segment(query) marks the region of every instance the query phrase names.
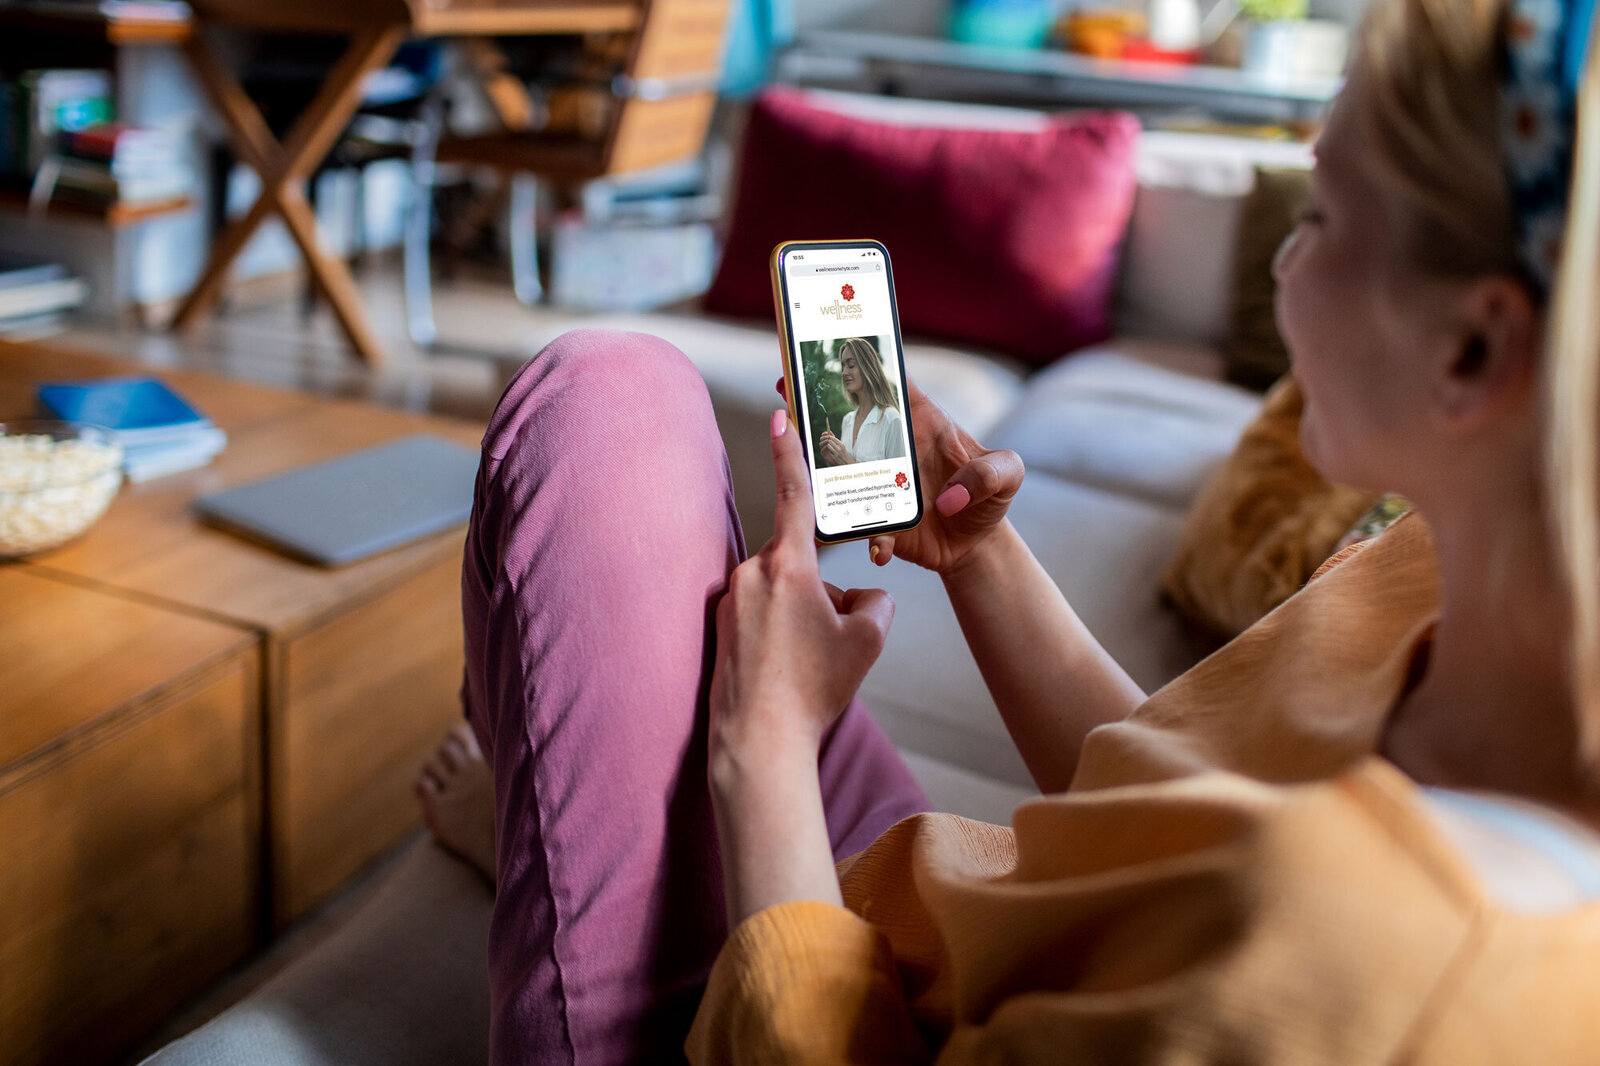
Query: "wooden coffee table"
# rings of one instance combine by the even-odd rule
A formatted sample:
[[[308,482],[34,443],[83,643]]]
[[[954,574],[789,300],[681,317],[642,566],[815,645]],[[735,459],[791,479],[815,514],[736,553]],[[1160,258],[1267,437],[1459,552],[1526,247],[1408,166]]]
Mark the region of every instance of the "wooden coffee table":
[[[171,371],[161,376],[230,434],[228,448],[210,466],[123,488],[105,516],[75,543],[22,562],[0,566],[0,578],[25,583],[33,603],[90,595],[147,612],[151,634],[164,631],[154,618],[242,641],[252,662],[252,699],[242,712],[254,764],[240,780],[259,791],[249,811],[252,877],[259,865],[264,926],[279,928],[307,910],[416,826],[419,812],[411,788],[421,761],[445,729],[458,720],[463,651],[459,590],[462,528],[335,570],[308,565],[197,522],[188,509],[195,496],[410,434],[433,433],[476,448],[482,426],[244,383],[196,371]],[[3,804],[13,750],[4,742],[15,721],[31,722],[29,752],[62,740],[103,710],[95,687],[29,718],[15,702],[48,682],[45,667],[72,673],[59,653],[46,665],[13,655],[0,688],[0,854],[15,855]],[[0,419],[30,414],[35,383],[153,371],[127,361],[0,343]],[[75,669],[108,682],[147,668],[146,655],[98,630],[97,611],[79,608],[90,635]],[[28,630],[17,599],[0,593],[0,634]],[[173,762],[168,772],[201,775],[207,767]],[[84,883],[62,886],[69,900],[97,878],[86,870]],[[92,950],[95,944],[79,930],[71,950]],[[9,942],[0,937],[0,973],[8,969]],[[149,750],[153,766],[166,755]],[[93,640],[111,642],[103,655]]]
[[[114,1058],[260,942],[260,642],[248,631],[42,575],[27,567],[3,566],[0,570],[0,919],[0,1063],[99,1062]]]

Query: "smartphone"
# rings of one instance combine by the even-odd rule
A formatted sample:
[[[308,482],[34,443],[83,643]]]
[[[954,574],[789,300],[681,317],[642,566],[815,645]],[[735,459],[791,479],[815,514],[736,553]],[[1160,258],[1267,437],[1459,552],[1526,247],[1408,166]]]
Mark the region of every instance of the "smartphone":
[[[887,248],[877,240],[859,239],[832,241],[787,241],[773,249],[770,265],[790,417],[799,430],[811,475],[817,541],[834,543],[911,529],[922,520],[924,509],[908,402],[908,391],[891,265]]]

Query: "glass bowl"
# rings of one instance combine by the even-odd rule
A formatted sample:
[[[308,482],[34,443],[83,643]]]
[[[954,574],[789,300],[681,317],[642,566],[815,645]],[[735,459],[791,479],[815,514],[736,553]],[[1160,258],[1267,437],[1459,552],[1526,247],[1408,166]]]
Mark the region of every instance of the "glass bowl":
[[[106,430],[94,426],[52,420],[16,420],[0,422],[0,558],[16,558],[57,547],[84,532],[102,515],[121,486],[123,449]]]

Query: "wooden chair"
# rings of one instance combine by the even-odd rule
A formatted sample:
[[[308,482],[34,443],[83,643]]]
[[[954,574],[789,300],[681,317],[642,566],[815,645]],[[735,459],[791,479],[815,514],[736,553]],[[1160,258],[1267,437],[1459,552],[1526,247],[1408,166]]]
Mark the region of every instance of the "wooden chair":
[[[622,70],[603,85],[573,88],[571,100],[588,103],[589,118],[551,124],[563,128],[531,129],[537,107],[506,70],[495,70],[494,52],[480,43],[468,53],[504,128],[496,132],[472,136],[442,136],[442,101],[424,114],[425,132],[413,155],[411,203],[406,226],[405,277],[408,324],[413,341],[426,347],[437,340],[431,302],[431,193],[437,164],[489,167],[511,178],[510,247],[514,288],[519,299],[532,305],[543,298],[538,272],[535,214],[540,183],[559,195],[572,196],[585,182],[653,172],[696,158],[702,150],[716,101],[728,0],[643,0],[638,27],[619,40]],[[594,121],[596,97],[602,116]],[[549,104],[559,105],[560,97],[553,93]]]

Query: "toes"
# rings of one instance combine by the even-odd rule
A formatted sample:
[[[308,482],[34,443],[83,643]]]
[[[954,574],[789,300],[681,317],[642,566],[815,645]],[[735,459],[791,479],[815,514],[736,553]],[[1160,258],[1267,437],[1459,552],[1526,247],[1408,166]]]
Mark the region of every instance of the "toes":
[[[482,752],[469,725],[462,723],[453,726],[441,740],[429,761],[442,781],[447,781],[470,764],[483,762]]]
[[[469,758],[479,760],[483,759],[483,754],[471,727],[465,723],[460,723],[452,729],[451,734],[461,739]]]
[[[446,736],[440,745],[437,754],[447,768],[453,772],[458,771],[470,759],[465,745],[459,736],[453,732]]]
[[[425,765],[417,781],[417,786],[419,790],[430,797],[439,795],[445,788],[445,775],[441,774],[432,764]]]

